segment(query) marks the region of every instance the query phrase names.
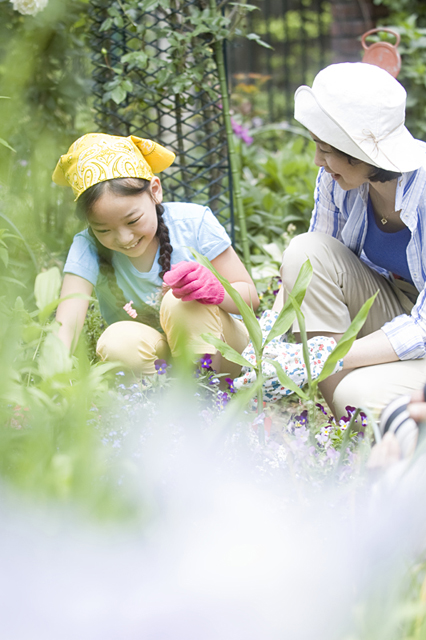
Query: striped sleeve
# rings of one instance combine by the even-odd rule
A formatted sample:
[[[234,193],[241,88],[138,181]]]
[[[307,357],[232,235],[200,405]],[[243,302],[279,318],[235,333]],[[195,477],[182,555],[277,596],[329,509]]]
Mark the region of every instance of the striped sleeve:
[[[426,354],[426,290],[424,289],[419,296],[416,303],[411,312],[411,315],[401,315],[396,317],[382,327],[382,332],[383,330],[400,360],[406,360],[423,358]]]
[[[334,194],[334,188],[335,184],[330,175],[325,172],[324,167],[319,170],[314,194],[315,202],[310,224],[309,231],[320,232],[325,233],[334,237],[340,239],[344,221],[339,208],[335,203]]]

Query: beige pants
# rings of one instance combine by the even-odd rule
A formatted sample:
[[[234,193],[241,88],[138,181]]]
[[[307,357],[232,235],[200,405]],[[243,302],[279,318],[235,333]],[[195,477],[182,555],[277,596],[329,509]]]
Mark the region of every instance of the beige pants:
[[[100,337],[97,344],[97,353],[102,360],[120,361],[129,369],[142,374],[154,374],[156,370],[154,364],[155,360],[160,359],[168,360],[171,355],[178,358],[180,349],[185,348],[195,355],[215,354],[217,349],[201,338],[201,334],[209,333],[224,341],[240,353],[243,351],[249,340],[247,331],[243,323],[215,305],[204,305],[195,301],[183,302],[174,297],[171,291],[168,291],[163,299],[160,310],[160,321],[164,334],[142,323],[130,321],[120,321],[109,326]],[[236,377],[240,370],[239,366],[222,359],[221,371]]]
[[[368,267],[351,251],[335,238],[322,233],[310,232],[298,236],[293,239],[284,254],[281,275],[283,282],[283,295],[274,308],[281,307],[285,299],[285,292],[292,289],[302,264],[309,258],[313,268],[313,276],[302,305],[308,332],[318,332],[343,333],[365,301],[377,291],[380,291],[358,336],[365,336],[381,328],[386,322],[403,313],[409,313],[418,294],[414,286],[402,281],[390,282]],[[410,393],[422,387],[426,381],[426,359],[420,359],[382,364],[355,369],[346,375],[335,389],[333,400],[337,415],[344,415],[346,406],[366,406],[377,416],[385,405],[398,395]]]

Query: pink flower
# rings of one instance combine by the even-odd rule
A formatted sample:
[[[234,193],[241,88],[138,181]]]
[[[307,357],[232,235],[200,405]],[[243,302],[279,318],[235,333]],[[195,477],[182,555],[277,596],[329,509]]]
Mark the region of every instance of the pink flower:
[[[253,139],[249,134],[249,130],[245,127],[236,122],[232,117],[231,119],[231,123],[234,134],[241,139],[244,143],[248,145],[252,144],[253,140]]]
[[[134,319],[136,318],[138,314],[137,314],[136,310],[132,308],[133,301],[131,300],[130,302],[126,303],[123,307],[127,314]]]

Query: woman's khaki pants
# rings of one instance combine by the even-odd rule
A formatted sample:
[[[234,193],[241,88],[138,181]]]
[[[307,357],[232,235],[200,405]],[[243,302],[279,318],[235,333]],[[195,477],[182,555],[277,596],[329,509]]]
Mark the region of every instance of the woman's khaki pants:
[[[215,305],[203,305],[196,301],[184,302],[174,297],[170,289],[164,296],[160,310],[160,322],[164,334],[142,323],[131,321],[120,321],[109,326],[100,337],[97,344],[97,353],[102,360],[119,361],[127,368],[138,374],[150,375],[156,373],[154,362],[158,359],[168,360],[170,356],[178,357],[183,347],[195,355],[215,354],[217,349],[201,338],[201,334],[210,333],[217,338],[221,339],[240,353],[244,350],[249,340],[247,331],[243,323]],[[222,359],[221,373],[228,373],[234,377],[239,373],[241,367]]]
[[[301,308],[305,318],[307,331],[319,335],[323,332],[340,334],[345,332],[350,323],[365,301],[378,291],[378,295],[358,336],[363,337],[381,328],[384,324],[400,314],[409,313],[418,294],[415,287],[403,281],[390,282],[362,262],[354,253],[333,237],[322,233],[310,232],[295,237],[284,253],[281,270],[283,296],[276,302],[275,309],[283,305],[287,291],[291,291],[303,263],[309,258],[313,268],[313,276]],[[333,401],[337,416],[344,415],[346,405],[368,407],[376,416],[395,397],[422,388],[426,381],[426,358],[421,359],[401,361],[358,368],[348,373],[337,386],[334,392]]]

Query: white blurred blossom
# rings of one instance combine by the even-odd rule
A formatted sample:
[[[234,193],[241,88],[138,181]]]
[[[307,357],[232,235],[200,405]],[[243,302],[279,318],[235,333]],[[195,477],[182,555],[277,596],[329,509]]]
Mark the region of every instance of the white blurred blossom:
[[[41,11],[46,7],[48,0],[11,0],[14,10],[18,11],[24,15],[34,15]]]

